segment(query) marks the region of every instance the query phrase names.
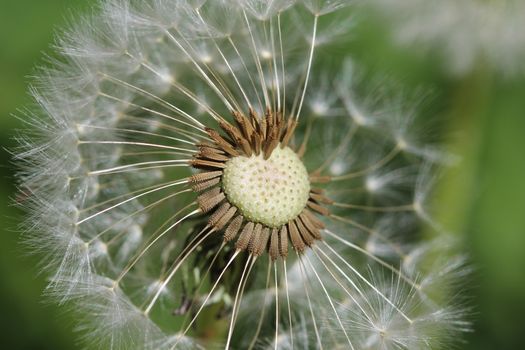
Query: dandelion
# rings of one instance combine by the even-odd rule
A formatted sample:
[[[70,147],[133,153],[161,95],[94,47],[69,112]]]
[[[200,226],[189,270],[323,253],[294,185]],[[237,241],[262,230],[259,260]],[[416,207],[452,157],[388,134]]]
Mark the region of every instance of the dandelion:
[[[436,1],[414,0],[405,1],[389,0],[374,0],[369,3],[389,20],[394,28],[395,36],[400,43],[406,45],[414,45],[421,50],[435,52],[443,58],[449,71],[455,74],[467,74],[481,64],[486,64],[497,72],[509,77],[518,74],[522,74],[524,69],[523,63],[525,56],[525,37],[523,30],[523,24],[525,20],[525,7],[523,2],[518,0],[489,1],[483,0],[476,0],[456,1],[452,0]]]
[[[40,117],[28,114],[25,119],[35,131],[21,136],[21,202],[28,212],[26,227],[31,247],[45,257],[41,267],[51,275],[47,293],[82,314],[81,328],[89,345],[106,349],[187,349],[220,347],[225,349],[288,348],[396,349],[433,348],[467,328],[457,296],[451,297],[458,271],[465,271],[462,264],[455,264],[447,238],[425,242],[421,230],[430,223],[439,238],[445,235],[432,217],[428,201],[433,170],[449,158],[416,128],[417,103],[422,97],[387,88],[384,80],[362,78],[348,56],[334,55],[345,30],[351,30],[352,9],[348,0],[200,1],[164,0],[134,2],[104,1],[99,14],[82,22],[61,38],[57,46],[63,57],[42,72],[32,92],[44,114]],[[417,262],[435,259],[436,252],[446,262],[438,268],[424,268]]]

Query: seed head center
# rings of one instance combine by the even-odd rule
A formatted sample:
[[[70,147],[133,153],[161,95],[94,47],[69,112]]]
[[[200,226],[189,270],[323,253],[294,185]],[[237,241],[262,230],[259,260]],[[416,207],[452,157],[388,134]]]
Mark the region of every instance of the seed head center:
[[[296,153],[288,147],[277,147],[266,161],[262,154],[250,157],[238,156],[231,159],[227,162],[223,173],[222,186],[227,198],[231,204],[235,205],[246,219],[263,224],[269,227],[278,227],[297,217],[305,207],[309,197],[310,187],[309,177],[306,169]]]

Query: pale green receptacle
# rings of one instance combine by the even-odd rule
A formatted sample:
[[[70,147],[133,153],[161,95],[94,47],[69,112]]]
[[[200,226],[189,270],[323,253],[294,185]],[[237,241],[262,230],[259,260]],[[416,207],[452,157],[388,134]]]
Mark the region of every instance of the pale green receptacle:
[[[222,185],[227,197],[231,204],[235,205],[247,220],[260,223],[270,227],[278,227],[295,218],[304,208],[309,197],[310,185],[308,174],[306,169],[302,162],[295,152],[288,147],[277,147],[266,161],[262,155],[248,157],[240,156],[233,158],[227,162],[222,181]]]

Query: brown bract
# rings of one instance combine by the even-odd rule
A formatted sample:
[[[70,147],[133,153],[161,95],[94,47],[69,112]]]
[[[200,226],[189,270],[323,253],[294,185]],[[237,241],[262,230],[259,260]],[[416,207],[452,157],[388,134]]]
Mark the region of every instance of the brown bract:
[[[274,112],[267,110],[264,117],[260,117],[251,109],[247,117],[238,111],[233,113],[235,125],[221,119],[218,123],[221,131],[209,128],[205,130],[212,141],[198,144],[199,151],[190,162],[191,166],[202,171],[190,177],[190,182],[195,192],[202,192],[197,198],[197,203],[202,212],[209,214],[208,226],[215,230],[224,232],[224,239],[227,243],[237,238],[235,248],[242,251],[247,250],[256,257],[268,252],[272,260],[287,257],[289,241],[298,254],[303,252],[317,240],[322,240],[321,232],[324,228],[324,224],[316,215],[328,216],[330,211],[321,204],[333,203],[323,193],[322,189],[312,187],[307,204],[299,215],[280,227],[268,227],[262,223],[246,220],[238,209],[229,202],[222,188],[221,181],[227,161],[234,157],[243,156],[248,157],[262,154],[266,161],[277,147],[288,147],[298,123],[295,118],[284,119],[281,112]],[[312,182],[316,181],[315,176],[310,176]]]

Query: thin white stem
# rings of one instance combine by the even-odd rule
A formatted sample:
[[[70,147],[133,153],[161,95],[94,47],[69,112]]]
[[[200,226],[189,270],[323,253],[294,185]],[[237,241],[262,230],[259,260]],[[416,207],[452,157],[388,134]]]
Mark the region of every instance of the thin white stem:
[[[141,110],[163,118],[165,118],[171,121],[185,125],[192,129],[197,130],[203,134],[203,137],[208,137],[203,128],[199,128],[199,127],[192,124],[176,118],[172,116],[158,111],[150,108],[145,107],[141,105],[135,104],[129,101],[123,100],[117,97],[101,92],[99,92],[99,96],[119,102],[125,103],[127,106],[136,108],[137,110]]]
[[[146,156],[144,157],[157,156],[159,155],[164,156],[188,156],[188,154],[180,151],[142,151],[138,152],[124,152],[118,154],[122,158],[129,157],[133,157]],[[107,156],[87,157],[82,159],[85,159],[91,160],[102,159],[114,159],[114,155],[105,155]]]
[[[197,96],[186,87],[173,81],[169,84],[178,90],[184,95],[189,98],[199,106],[205,110],[211,117],[217,120],[219,114],[206,104],[197,98]],[[163,79],[163,75],[155,70],[151,65],[146,63],[147,62],[142,62],[141,65],[150,71],[154,74]]]
[[[367,319],[372,322],[371,318],[364,309],[359,302],[355,298],[349,290],[341,283],[337,277],[321,258],[317,252],[318,250],[327,259],[350,284],[359,294],[365,301],[368,306],[373,309],[371,305],[368,300],[362,292],[347,274],[341,269],[335,263],[323,250],[317,247],[313,250],[319,260],[334,279],[343,289],[348,296],[352,301],[360,310]]]
[[[231,104],[214,82],[210,78],[202,68],[196,61],[192,55],[182,45],[173,35],[169,30],[164,30],[165,33],[170,39],[190,60],[202,77],[206,82],[215,92],[227,108],[229,110],[234,110]]]
[[[248,69],[245,61],[243,56],[240,52],[235,43],[230,36],[229,38],[228,36],[228,41],[234,50],[240,61],[243,67],[253,89],[254,94],[256,97],[258,102],[261,109],[262,110],[264,109],[262,101],[260,97],[259,89],[257,88],[255,83],[252,77],[252,75]]]
[[[229,350],[231,339],[232,337],[238,310],[240,306],[241,300],[241,290],[244,283],[245,275],[247,279],[247,272],[249,267],[251,268],[256,261],[256,257],[250,255],[246,263],[242,273],[241,277],[236,293],[234,301],[232,313],[230,322],[229,327],[227,339],[225,347],[225,350]]]
[[[219,275],[217,279],[213,285],[210,291],[202,303],[199,309],[188,325],[183,332],[179,335],[178,339],[174,345],[169,350],[174,350],[185,335],[189,330],[200,314],[203,309],[206,305],[209,299],[217,287],[224,274],[227,270],[231,264],[241,251],[237,250],[232,256],[224,268]]]
[[[121,117],[122,120],[129,120],[135,123],[142,124],[148,127],[154,126],[152,127],[159,129],[163,129],[182,136],[188,139],[193,145],[199,142],[203,139],[209,139],[208,135],[204,133],[201,129],[195,129],[194,125],[189,124],[189,129],[183,129],[179,127],[172,125],[164,123],[158,120],[152,119],[149,116],[145,118],[124,113]],[[171,120],[168,115],[158,115],[163,113],[156,111],[156,113],[148,111],[148,113],[154,114],[163,118]],[[188,124],[184,123],[184,125],[188,125]],[[198,131],[199,133],[195,132]]]
[[[384,300],[398,312],[410,325],[414,322],[401,310],[387,297],[371,283],[339,254],[331,247],[327,243],[323,242],[325,246],[329,248],[336,257],[340,260],[360,279],[367,285]]]
[[[283,119],[286,120],[286,108],[284,107],[286,104],[286,85],[285,64],[283,46],[282,34],[281,17],[281,12],[279,12],[277,16],[278,26],[279,44],[280,48],[281,66],[282,77],[283,87],[282,86],[283,94],[282,100],[283,102],[283,107],[282,111],[283,115]],[[293,342],[292,344],[292,349],[293,347]]]
[[[201,130],[205,128],[204,124],[201,123],[194,118],[186,112],[177,107],[171,103],[170,103],[154,94],[148,91],[127,82],[114,77],[109,75],[105,73],[100,73],[105,77],[124,86],[137,92],[157,102],[167,108],[178,114],[188,120],[192,122],[194,127],[200,128]]]
[[[195,290],[194,294],[197,295],[201,289],[205,282],[207,277],[220,254],[226,245],[227,242],[223,241],[221,245],[215,254],[206,271],[204,275],[203,276],[202,274],[201,281],[198,286]],[[180,324],[185,324],[188,320],[188,319],[191,314],[190,312],[187,312],[185,317],[182,323]],[[197,298],[192,298],[191,305],[190,303],[189,309],[192,308]]]
[[[315,268],[311,263],[310,260],[306,254],[303,255],[303,256],[310,267],[316,278],[321,286],[322,289],[327,298],[336,317],[340,327],[344,334],[350,347],[350,349],[354,350],[355,349],[348,335],[335,306],[324,284],[318,274]],[[302,257],[300,257],[301,263],[302,265]]]
[[[378,232],[374,230],[369,227],[362,224],[351,219],[346,218],[331,214],[330,218],[349,224],[356,227],[373,236],[378,237],[378,239],[390,245],[395,252],[401,257],[405,258],[405,255],[399,246],[390,241],[388,238],[383,236]]]
[[[169,274],[163,281],[159,287],[156,293],[147,307],[144,312],[145,315],[149,314],[155,303],[164,289],[174,276],[182,264],[183,264],[187,257],[189,257],[194,250],[198,248],[203,241],[216,231],[212,229],[186,252],[183,252],[183,257],[179,261],[173,268]]]
[[[124,173],[135,172],[139,171],[164,169],[169,168],[184,167],[188,168],[191,166],[188,164],[181,163],[182,164],[176,163],[178,164],[170,164],[164,165],[150,166],[138,168],[130,168],[121,170],[117,170],[112,172],[108,172],[101,174],[99,174],[100,176],[120,173]],[[87,173],[88,177],[89,176],[93,174]],[[189,161],[187,160],[186,159],[186,163]]]
[[[170,181],[142,188],[129,192],[125,193],[103,201],[92,205],[88,207],[81,209],[80,212],[83,213],[93,210],[99,207],[118,200],[125,197],[136,194],[141,192],[150,190],[160,188],[166,185],[173,184],[171,185],[178,184],[184,184],[188,182],[187,179],[180,180]],[[110,188],[113,182],[109,181],[105,185]]]
[[[249,276],[254,266],[256,259],[255,259],[251,261],[253,262],[252,263],[249,268],[247,273],[247,277],[245,279],[241,288],[241,292],[239,302],[239,306],[241,302],[243,297],[246,285],[248,281]],[[236,322],[239,315],[239,312],[237,312],[236,318],[234,322]]]
[[[330,204],[333,206],[352,209],[375,212],[389,212],[406,211],[410,211],[414,210],[414,205],[412,204],[393,206],[368,206],[352,204],[335,202]]]
[[[276,93],[277,99],[277,111],[281,111],[281,100],[280,89],[279,70],[277,66],[277,59],[275,43],[275,36],[274,29],[273,18],[270,18],[270,33],[272,52],[273,67],[275,78]]]
[[[185,189],[187,190],[182,190],[171,194],[160,199],[130,214],[115,222],[99,233],[87,242],[89,244],[111,230],[111,229],[128,220],[132,217],[140,213],[148,210],[156,206],[165,201],[178,195],[192,191],[192,189]],[[128,232],[124,229],[121,234],[116,235],[110,240],[106,243],[108,246],[119,239],[123,233]]]
[[[187,179],[183,179],[185,180],[178,181],[174,183],[168,184],[145,192],[127,199],[114,205],[100,211],[77,222],[77,226],[83,223],[96,217],[101,214],[116,208],[124,204],[147,195],[164,189],[183,184],[187,183],[188,181]]]
[[[93,171],[88,172],[88,175],[100,175],[110,173],[117,173],[122,172],[119,170],[124,170],[126,169],[140,167],[144,165],[150,165],[173,164],[183,164],[187,165],[189,159],[177,159],[175,160],[160,160],[154,161],[140,162],[118,166],[110,168]],[[148,167],[148,169],[150,168],[152,167]]]
[[[195,146],[194,142],[186,140],[179,138],[169,136],[146,131],[140,130],[121,128],[115,128],[99,126],[94,125],[82,124],[77,124],[77,127],[85,128],[89,128],[101,130],[106,130],[111,131],[122,132],[134,134],[147,135],[156,137],[170,140],[171,141],[175,141],[193,146]],[[193,149],[191,152],[195,152]]]
[[[278,350],[279,329],[279,300],[278,293],[279,295],[278,282],[277,265],[278,264],[274,263],[274,281],[275,303],[275,342],[274,340],[275,345],[274,350]]]
[[[210,74],[215,80],[218,85],[219,90],[222,88],[221,92],[235,106],[230,107],[230,112],[233,108],[236,110],[240,110],[241,108],[233,94],[232,94],[225,81],[220,77],[221,73],[217,74],[213,68],[204,60],[201,60],[202,65],[205,67]],[[179,34],[181,38],[188,47],[196,57],[198,57],[198,53],[192,45],[190,41],[185,38],[183,34],[175,28],[175,29]]]
[[[266,83],[259,55],[257,51],[257,47],[248,18],[245,10],[243,8],[243,13],[245,21],[248,31],[250,35],[252,47],[252,53],[254,57],[254,61],[258,72],[261,85],[261,89],[262,89],[265,102],[265,107],[268,108],[271,106],[269,99]]]
[[[317,29],[318,23],[318,15],[315,15],[314,19],[314,23],[312,33],[312,41],[309,54],[307,67],[306,76],[299,105],[295,117],[297,119],[299,118],[302,108],[309,81],[310,74],[312,65],[316,42]]]
[[[285,287],[287,304],[288,316],[290,332],[291,347],[293,350],[294,346],[294,335],[292,317],[290,302],[289,291],[287,273],[287,268],[286,261],[287,260],[283,259],[283,267],[284,275]]]
[[[156,237],[143,249],[140,252],[128,265],[121,273],[115,282],[118,283],[125,276],[146,253],[150,248],[168,232],[175,227],[190,217],[201,212],[201,210],[197,209],[184,216],[171,225]]]
[[[148,147],[166,149],[182,151],[190,151],[190,150],[177,147],[158,144],[150,143],[139,142],[125,141],[116,141],[106,140],[96,141],[98,140],[92,141],[84,141],[80,140],[79,139],[78,144],[103,144],[126,145]],[[192,149],[191,152],[195,152]]]
[[[231,74],[239,89],[247,105],[247,106],[251,108],[251,104],[247,96],[247,95],[235,73],[228,60],[225,56],[223,52],[220,48],[215,39],[211,34],[206,23],[202,17],[202,16],[199,9],[196,10],[200,20],[202,21],[208,32],[213,41],[214,45],[216,48]]]
[[[329,235],[342,243],[355,250],[363,254],[372,259],[384,267],[388,269],[397,275],[406,282],[410,284],[414,288],[418,290],[421,288],[419,284],[401,272],[401,271],[390,264],[364,249],[359,246],[352,243],[340,237],[336,234],[330,231],[325,229],[323,232],[327,233]]]
[[[314,314],[310,296],[308,290],[307,281],[308,283],[308,281],[302,262],[300,262],[299,265],[303,283],[303,285],[307,299],[310,313],[316,337],[318,343],[319,349],[323,350],[320,333],[319,332],[316,321],[316,318]],[[300,259],[300,255],[296,251],[297,258]]]
[[[272,81],[273,77],[273,64],[272,66],[273,59],[271,62],[267,62],[268,69],[269,85],[269,96],[272,110],[276,110],[275,97],[275,92],[273,88],[273,85],[274,81]],[[264,43],[268,43],[269,39],[268,38],[267,21],[265,20],[266,21],[262,21],[262,30],[261,30],[264,34]],[[273,50],[269,53],[270,57],[274,57],[275,56]],[[264,61],[269,61],[266,57]]]
[[[268,297],[268,293],[265,292],[264,295],[263,305],[259,318],[255,333],[251,340],[251,341],[247,349],[247,350],[251,350],[253,349],[258,338],[261,330],[265,314],[267,301]],[[264,291],[269,291],[271,272],[271,260],[269,260],[267,268],[266,284],[265,285]]]

